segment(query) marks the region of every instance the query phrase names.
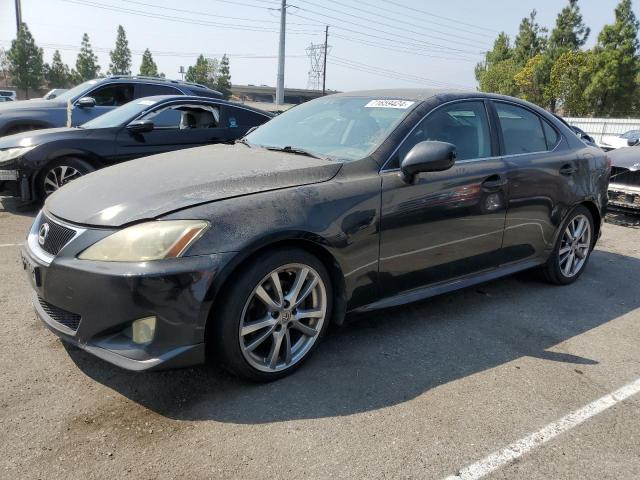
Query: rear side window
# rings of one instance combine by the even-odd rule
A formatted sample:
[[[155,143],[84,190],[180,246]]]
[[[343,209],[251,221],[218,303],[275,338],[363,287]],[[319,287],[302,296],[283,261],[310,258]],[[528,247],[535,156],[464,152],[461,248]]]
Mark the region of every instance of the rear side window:
[[[548,150],[552,150],[556,146],[560,139],[558,132],[546,121],[542,119],[543,128],[545,136],[547,148]]]
[[[177,89],[170,86],[151,84],[136,84],[136,98],[151,96],[162,95],[180,95],[183,93]]]
[[[547,144],[543,130],[542,121],[539,116],[526,109],[513,105],[496,102],[495,104],[503,137],[506,155],[524,154],[545,151],[547,150]]]
[[[231,128],[259,126],[269,120],[269,117],[249,110],[226,106],[227,116],[227,127]]]

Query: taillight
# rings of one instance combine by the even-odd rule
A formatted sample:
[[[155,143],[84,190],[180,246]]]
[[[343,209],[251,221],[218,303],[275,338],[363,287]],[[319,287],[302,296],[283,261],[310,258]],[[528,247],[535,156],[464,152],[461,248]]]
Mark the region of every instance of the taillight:
[[[610,172],[612,165],[612,158],[607,155],[606,154],[605,159],[606,157],[607,167]]]

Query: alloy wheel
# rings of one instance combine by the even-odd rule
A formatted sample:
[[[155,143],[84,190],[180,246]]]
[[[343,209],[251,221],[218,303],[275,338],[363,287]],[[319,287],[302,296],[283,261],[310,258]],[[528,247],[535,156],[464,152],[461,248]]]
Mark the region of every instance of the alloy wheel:
[[[83,174],[71,166],[59,165],[49,170],[45,176],[44,183],[44,187],[45,195],[49,195],[60,188],[67,183],[82,176]]]
[[[588,218],[584,215],[580,214],[575,216],[569,223],[565,229],[558,254],[559,265],[562,273],[565,277],[572,277],[579,273],[587,260],[591,246],[591,227]]]
[[[326,289],[323,280],[316,270],[307,265],[295,263],[281,266],[277,268],[263,278],[255,288],[245,304],[239,326],[239,340],[242,353],[246,361],[255,369],[265,372],[276,372],[288,369],[303,359],[317,341],[326,319],[327,301]]]

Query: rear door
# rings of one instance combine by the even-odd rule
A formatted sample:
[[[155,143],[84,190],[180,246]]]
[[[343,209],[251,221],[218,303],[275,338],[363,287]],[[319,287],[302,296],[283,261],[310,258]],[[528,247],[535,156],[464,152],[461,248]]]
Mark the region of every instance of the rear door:
[[[519,104],[497,101],[493,101],[501,142],[501,146],[508,169],[508,206],[503,247],[503,264],[524,260],[538,261],[546,257],[546,252],[554,245],[554,235],[568,204],[570,206],[573,196],[574,175],[578,172],[579,160],[576,153],[567,146],[560,133],[546,120],[535,112]]]
[[[233,139],[238,139],[243,137],[250,128],[261,125],[271,119],[271,117],[242,107],[230,105],[225,105],[223,116],[224,125],[229,129],[229,136]]]
[[[498,266],[503,234],[506,208],[505,195],[506,166],[498,154],[497,136],[492,135],[486,104],[483,100],[454,102],[438,108],[422,120],[402,143],[389,164],[382,172],[382,207],[380,253],[380,274],[382,290],[385,296],[491,269]],[[413,184],[407,184],[400,178],[398,168],[402,159],[416,143],[430,140],[437,140],[452,143],[457,146],[458,158],[454,166],[446,171],[419,174]]]

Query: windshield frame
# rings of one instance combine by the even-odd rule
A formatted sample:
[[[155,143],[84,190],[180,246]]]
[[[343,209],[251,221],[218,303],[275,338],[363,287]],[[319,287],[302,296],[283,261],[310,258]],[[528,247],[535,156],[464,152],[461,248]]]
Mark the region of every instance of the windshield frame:
[[[311,101],[296,105],[244,136],[242,140],[246,144],[251,147],[267,149],[283,149],[289,147],[294,150],[302,150],[320,158],[343,163],[349,163],[361,161],[370,158],[375,157],[378,151],[384,147],[387,141],[406,121],[410,116],[423,102],[422,100],[413,98],[407,98],[402,96],[376,95],[341,94],[324,97],[319,97]],[[299,110],[312,102],[333,98],[337,99],[357,100],[359,99],[368,103],[375,101],[394,101],[407,102],[410,104],[405,108],[398,108],[398,110],[404,110],[403,114],[398,116],[384,132],[384,135],[362,156],[356,158],[352,158],[348,156],[326,153],[304,145],[293,142],[289,145],[283,146],[262,144],[251,139],[250,137],[264,127],[268,126],[290,112]],[[363,105],[362,108],[368,108]]]

